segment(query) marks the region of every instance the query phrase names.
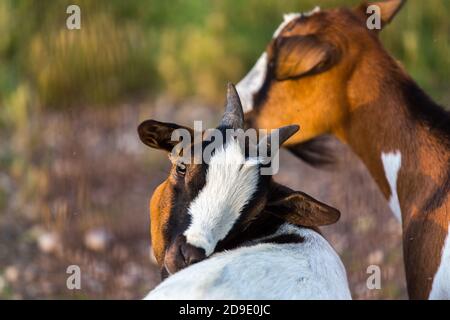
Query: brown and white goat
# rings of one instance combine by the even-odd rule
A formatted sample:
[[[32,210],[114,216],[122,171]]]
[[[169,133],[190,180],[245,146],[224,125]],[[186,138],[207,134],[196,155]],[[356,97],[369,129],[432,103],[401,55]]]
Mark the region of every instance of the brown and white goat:
[[[354,9],[344,8],[325,10],[316,9],[308,14],[289,14],[277,30],[264,53],[250,72],[237,86],[250,126],[258,128],[274,128],[293,123],[301,125],[303,129],[291,138],[287,144],[288,148],[300,157],[307,160],[317,160],[311,150],[320,135],[332,133],[349,146],[363,161],[388,201],[395,216],[402,222],[404,259],[409,297],[413,299],[450,299],[450,238],[449,234],[450,212],[450,114],[431,100],[397,62],[385,51],[378,37],[379,30],[369,30],[366,25],[368,5],[377,5],[381,12],[381,24],[382,28],[391,21],[405,1],[399,0],[390,0],[365,3]]]
[[[241,130],[244,123],[242,107],[234,87],[230,85],[228,89],[227,107],[218,130],[225,141],[214,149],[208,162],[185,161],[184,155],[171,153],[172,168],[167,179],[156,190],[151,199],[151,229],[152,243],[157,261],[164,273],[172,274],[145,298],[152,299],[351,299],[345,270],[338,255],[317,230],[317,226],[334,223],[339,219],[339,211],[306,195],[275,183],[270,175],[261,175],[264,164],[257,158],[249,157],[252,141],[240,145],[238,140],[225,134],[227,129]],[[138,131],[141,139],[147,146],[171,152],[179,141],[172,140],[173,131],[182,128],[175,124],[147,120],[140,125]],[[287,126],[277,130],[280,145],[298,130],[298,126]],[[211,143],[206,133],[200,133],[203,139],[188,146],[193,151],[196,143],[205,151]],[[273,133],[253,147],[258,148],[267,143],[272,144],[276,138]]]

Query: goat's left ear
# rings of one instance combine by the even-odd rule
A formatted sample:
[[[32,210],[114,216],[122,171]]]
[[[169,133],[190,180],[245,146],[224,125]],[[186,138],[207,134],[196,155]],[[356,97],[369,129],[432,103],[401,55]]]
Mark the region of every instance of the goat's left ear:
[[[194,133],[193,129],[176,124],[170,123],[161,122],[154,120],[147,120],[138,125],[138,133],[140,138],[142,142],[152,148],[165,150],[166,151],[171,152],[175,146],[180,142],[176,139],[172,139],[172,134],[177,130],[184,130],[178,132],[182,133],[186,133],[188,136],[192,137]]]
[[[301,226],[310,227],[314,227],[332,224],[338,221],[340,217],[340,211],[328,205],[323,203],[304,193],[299,191],[294,191],[286,187],[280,185],[276,185],[271,197],[266,205],[266,211],[281,218],[290,223]]]

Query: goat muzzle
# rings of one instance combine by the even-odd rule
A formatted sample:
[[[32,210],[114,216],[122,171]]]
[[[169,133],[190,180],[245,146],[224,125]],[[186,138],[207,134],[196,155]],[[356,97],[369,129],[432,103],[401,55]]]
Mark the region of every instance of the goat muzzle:
[[[175,241],[172,243],[166,253],[164,260],[164,265],[168,272],[172,274],[186,267],[203,260],[206,258],[205,250],[201,248],[196,247],[188,243],[187,243],[185,235],[181,235],[176,237]]]

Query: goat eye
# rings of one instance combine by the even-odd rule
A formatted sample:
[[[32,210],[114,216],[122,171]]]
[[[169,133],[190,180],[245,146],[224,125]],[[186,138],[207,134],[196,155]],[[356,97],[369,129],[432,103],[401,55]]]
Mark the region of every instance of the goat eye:
[[[186,171],[186,165],[182,163],[177,163],[176,167],[176,171],[178,175],[183,176],[185,175]]]

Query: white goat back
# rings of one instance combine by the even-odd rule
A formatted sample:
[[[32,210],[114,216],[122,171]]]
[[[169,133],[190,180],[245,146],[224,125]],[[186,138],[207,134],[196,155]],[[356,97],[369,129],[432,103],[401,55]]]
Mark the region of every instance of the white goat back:
[[[337,254],[327,241],[315,231],[284,224],[274,235],[294,234],[304,238],[304,242],[283,244],[273,243],[259,243],[216,254],[205,260],[180,271],[166,279],[147,295],[145,299],[261,299],[351,299],[345,268]]]

